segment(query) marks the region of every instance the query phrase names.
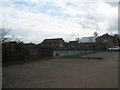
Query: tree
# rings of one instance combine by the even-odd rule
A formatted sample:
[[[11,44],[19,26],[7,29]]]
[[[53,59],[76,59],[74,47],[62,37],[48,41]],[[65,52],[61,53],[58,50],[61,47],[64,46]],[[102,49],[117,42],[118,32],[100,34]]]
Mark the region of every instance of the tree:
[[[16,37],[18,36],[13,35],[10,33],[11,29],[4,28],[0,28],[0,42],[8,42],[12,40],[17,41],[18,41],[20,40]]]
[[[94,32],[94,37],[98,37],[99,34],[96,32]]]
[[[76,38],[76,42],[77,40],[79,43],[80,38]]]

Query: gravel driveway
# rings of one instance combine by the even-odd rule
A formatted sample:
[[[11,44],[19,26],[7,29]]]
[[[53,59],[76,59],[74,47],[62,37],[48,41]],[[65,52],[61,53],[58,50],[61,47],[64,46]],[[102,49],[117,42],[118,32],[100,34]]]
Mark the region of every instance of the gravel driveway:
[[[62,58],[58,58],[50,60],[32,63],[25,64],[21,65],[17,65],[6,67],[3,68],[3,88],[118,88],[118,52],[101,52],[103,53],[99,53],[87,55],[84,57],[101,57],[104,59],[82,59]]]

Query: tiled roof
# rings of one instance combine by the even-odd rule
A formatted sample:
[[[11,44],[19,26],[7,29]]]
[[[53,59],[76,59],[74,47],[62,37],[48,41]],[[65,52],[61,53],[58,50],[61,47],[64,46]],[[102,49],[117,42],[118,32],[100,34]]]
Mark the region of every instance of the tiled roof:
[[[49,43],[57,43],[61,40],[64,40],[61,38],[55,38],[53,39],[45,39],[42,43],[42,44]]]
[[[70,44],[74,44],[79,42],[78,41],[69,41]]]

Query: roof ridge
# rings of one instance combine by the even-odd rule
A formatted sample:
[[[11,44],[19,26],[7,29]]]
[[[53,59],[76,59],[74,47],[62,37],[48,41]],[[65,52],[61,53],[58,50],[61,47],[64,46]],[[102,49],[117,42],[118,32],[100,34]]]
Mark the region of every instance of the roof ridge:
[[[62,38],[52,38],[48,39],[44,39],[46,40],[57,39],[64,39]]]

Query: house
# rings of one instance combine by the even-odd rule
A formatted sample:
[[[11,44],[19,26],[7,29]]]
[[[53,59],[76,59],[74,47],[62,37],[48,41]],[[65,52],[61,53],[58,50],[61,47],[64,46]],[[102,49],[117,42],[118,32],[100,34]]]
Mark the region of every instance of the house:
[[[97,37],[98,36],[91,37],[93,36],[89,37],[84,37],[79,40],[78,44],[78,48],[81,50],[94,50],[95,48],[95,40]]]
[[[77,48],[78,44],[78,41],[69,41],[69,46],[71,47],[75,47],[76,46]]]
[[[95,46],[96,44],[96,49],[99,50],[105,50],[110,47],[117,45],[117,40],[116,42],[117,38],[116,40],[115,37],[110,35],[107,33],[97,38],[96,39]]]
[[[95,42],[84,42],[80,43],[77,41],[71,41],[67,44],[69,45],[69,49],[70,49],[74,50],[72,49],[81,50],[94,50],[95,46]]]
[[[80,43],[84,43],[95,42],[95,38],[97,37],[84,37],[80,39],[79,42]]]
[[[50,47],[54,49],[59,49],[63,47],[64,47],[65,42],[64,41],[62,38],[55,38],[51,39],[47,39],[43,40],[43,42],[41,44],[42,47]]]
[[[70,50],[73,49],[71,50],[76,49],[78,48],[78,41],[70,41],[69,40],[68,47]]]
[[[87,43],[89,42],[85,42],[83,43],[78,43],[78,49],[81,50],[95,50],[95,42],[91,42]]]

